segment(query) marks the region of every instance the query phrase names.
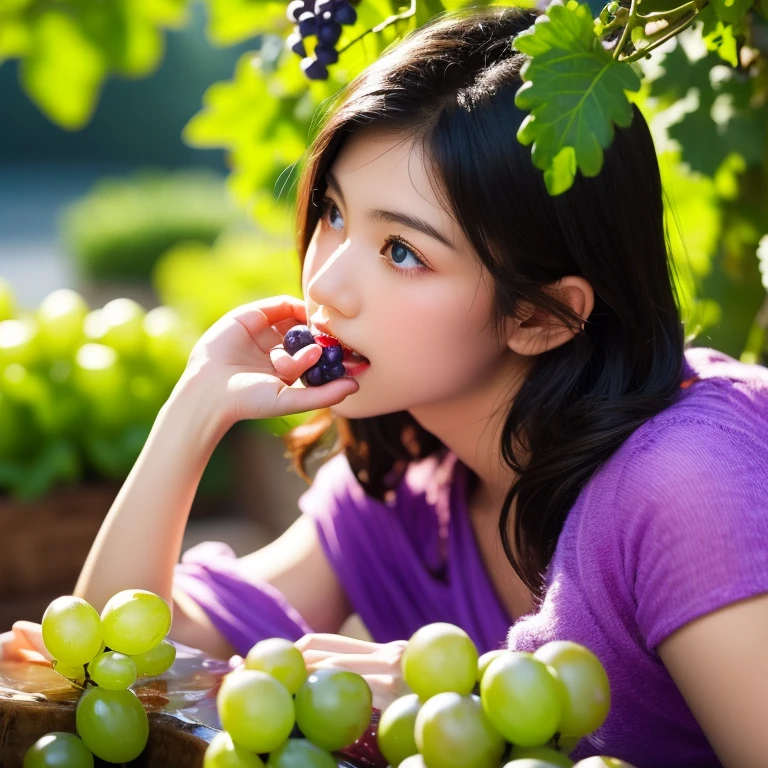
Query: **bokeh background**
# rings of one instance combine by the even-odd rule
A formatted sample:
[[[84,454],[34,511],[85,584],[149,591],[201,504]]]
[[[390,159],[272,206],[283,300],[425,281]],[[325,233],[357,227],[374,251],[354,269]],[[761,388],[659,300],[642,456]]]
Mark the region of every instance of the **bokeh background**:
[[[292,232],[296,168],[330,97],[394,41],[441,10],[468,5],[456,0],[420,2],[411,16],[394,0],[364,0],[356,4],[358,21],[343,33],[339,49],[396,12],[402,17],[346,49],[326,80],[308,80],[285,41],[293,28],[283,3],[270,0],[144,0],[140,2],[0,0],[0,631],[17,619],[39,620],[51,598],[71,591],[97,529],[139,452],[197,337],[221,315],[242,303],[278,293],[302,294]],[[683,314],[697,345],[715,347],[744,362],[766,364],[768,253],[768,176],[765,153],[768,33],[762,5],[748,15],[749,43],[730,48],[697,23],[644,62],[645,84],[635,99],[651,123],[665,185],[670,248],[677,267]],[[210,461],[194,504],[183,548],[207,539],[226,541],[242,556],[283,532],[299,513],[295,502],[307,486],[290,468],[280,435],[307,415],[289,419],[237,424],[224,439]]]

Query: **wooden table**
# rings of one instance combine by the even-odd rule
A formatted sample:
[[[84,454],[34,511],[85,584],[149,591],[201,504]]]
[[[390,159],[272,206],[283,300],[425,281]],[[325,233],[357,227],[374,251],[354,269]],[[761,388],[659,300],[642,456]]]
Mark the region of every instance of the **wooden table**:
[[[137,682],[132,688],[148,712],[150,729],[147,747],[137,759],[125,765],[134,768],[201,768],[207,745],[220,729],[216,707],[216,696],[221,678],[230,670],[227,662],[206,657],[199,651],[177,644],[177,658],[172,668],[163,675]],[[24,754],[38,738],[52,731],[75,732],[75,707],[81,691],[46,664],[0,661],[0,764],[4,768],[22,768]],[[387,765],[375,749],[375,722],[360,741],[337,756],[339,768],[382,768]],[[96,766],[107,768],[113,764],[96,759]]]

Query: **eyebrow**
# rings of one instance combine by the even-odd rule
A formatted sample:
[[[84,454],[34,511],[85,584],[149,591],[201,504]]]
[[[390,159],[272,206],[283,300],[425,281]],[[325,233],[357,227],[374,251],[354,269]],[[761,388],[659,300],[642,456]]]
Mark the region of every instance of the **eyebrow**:
[[[375,223],[384,222],[396,223],[429,236],[451,249],[456,250],[451,241],[429,223],[418,218],[404,213],[372,208],[367,215],[367,219]],[[331,171],[327,171],[325,179],[327,186],[333,189],[340,197],[342,204],[346,206],[343,193],[338,181]]]

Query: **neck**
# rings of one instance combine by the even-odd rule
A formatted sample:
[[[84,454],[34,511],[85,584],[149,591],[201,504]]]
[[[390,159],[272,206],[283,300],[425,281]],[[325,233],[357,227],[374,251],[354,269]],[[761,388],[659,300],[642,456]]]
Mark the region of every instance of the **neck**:
[[[435,436],[478,476],[478,482],[471,500],[474,506],[498,511],[517,476],[504,462],[501,455],[501,431],[505,420],[532,364],[534,359],[511,354],[502,358],[501,364],[472,391],[450,401],[423,406],[410,410],[411,415],[426,430]]]

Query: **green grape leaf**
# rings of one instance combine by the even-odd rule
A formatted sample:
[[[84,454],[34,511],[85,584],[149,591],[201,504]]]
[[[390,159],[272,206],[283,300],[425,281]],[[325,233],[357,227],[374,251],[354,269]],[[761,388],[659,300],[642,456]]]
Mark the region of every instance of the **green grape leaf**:
[[[130,4],[141,16],[159,26],[177,29],[181,28],[189,21],[188,0],[141,0],[135,1]]]
[[[677,45],[675,52],[666,54],[663,65],[667,73],[653,81],[650,94],[655,97],[682,99],[691,91],[697,95],[698,103],[692,110],[680,114],[668,124],[667,135],[682,147],[682,160],[695,170],[712,178],[726,159],[733,154],[739,155],[748,166],[763,163],[765,156],[765,137],[768,130],[768,115],[765,108],[756,108],[753,102],[755,85],[752,79],[722,65],[721,59],[713,53],[692,62],[681,45]],[[676,104],[669,108],[680,112]]]
[[[256,53],[244,53],[237,62],[233,81],[213,83],[206,91],[203,98],[203,109],[189,120],[183,131],[183,138],[191,147],[205,148],[221,146],[233,148],[243,139],[258,142],[266,126],[277,111],[278,101],[270,94],[267,81],[258,67]]]
[[[6,17],[0,11],[0,65],[6,59],[20,57],[26,55],[29,50],[31,42],[31,32],[28,24],[23,19],[12,17]]]
[[[101,49],[110,69],[120,74],[130,77],[139,77],[148,75],[155,71],[160,62],[163,52],[163,38],[161,30],[150,20],[141,15],[124,0],[112,0],[111,2],[84,6],[81,11],[80,18],[81,28],[95,46]]]
[[[286,31],[292,26],[286,15],[286,3],[279,0],[261,0],[257,3],[252,0],[208,0],[209,18],[207,33],[209,38],[215,45],[226,46],[237,44],[262,34]]]
[[[709,4],[714,10],[718,17],[724,22],[728,24],[738,25],[743,21],[747,13],[754,3],[754,0],[709,0]]]
[[[103,80],[107,72],[104,55],[90,40],[70,15],[60,11],[48,10],[38,16],[32,31],[32,45],[28,56],[21,61],[20,76],[22,85],[32,99],[50,119],[67,129],[75,130],[84,126],[92,116]]]
[[[661,65],[663,73],[651,81],[649,94],[652,98],[661,100],[668,104],[681,100],[687,95],[691,88],[695,88],[701,91],[711,88],[709,77],[712,66],[712,60],[706,57],[692,60],[687,55],[683,46],[676,42],[671,50],[663,54]]]
[[[545,180],[550,194],[559,194],[571,187],[578,168],[585,176],[595,176],[603,166],[603,151],[613,139],[613,124],[628,126],[632,119],[632,106],[624,91],[639,91],[641,79],[630,65],[615,62],[596,37],[590,8],[571,0],[567,5],[550,7],[548,21],[540,22],[516,37],[513,44],[516,49],[531,56],[520,72],[524,81],[516,96],[516,106],[529,112],[517,135],[522,144],[531,144],[534,165],[545,172]]]
[[[707,5],[699,14],[699,20],[702,24],[701,33],[704,44],[709,51],[715,51],[720,58],[728,63],[733,67],[738,67],[739,45],[739,37],[743,40],[746,36],[745,21],[737,23],[724,22],[718,15],[712,5]]]

